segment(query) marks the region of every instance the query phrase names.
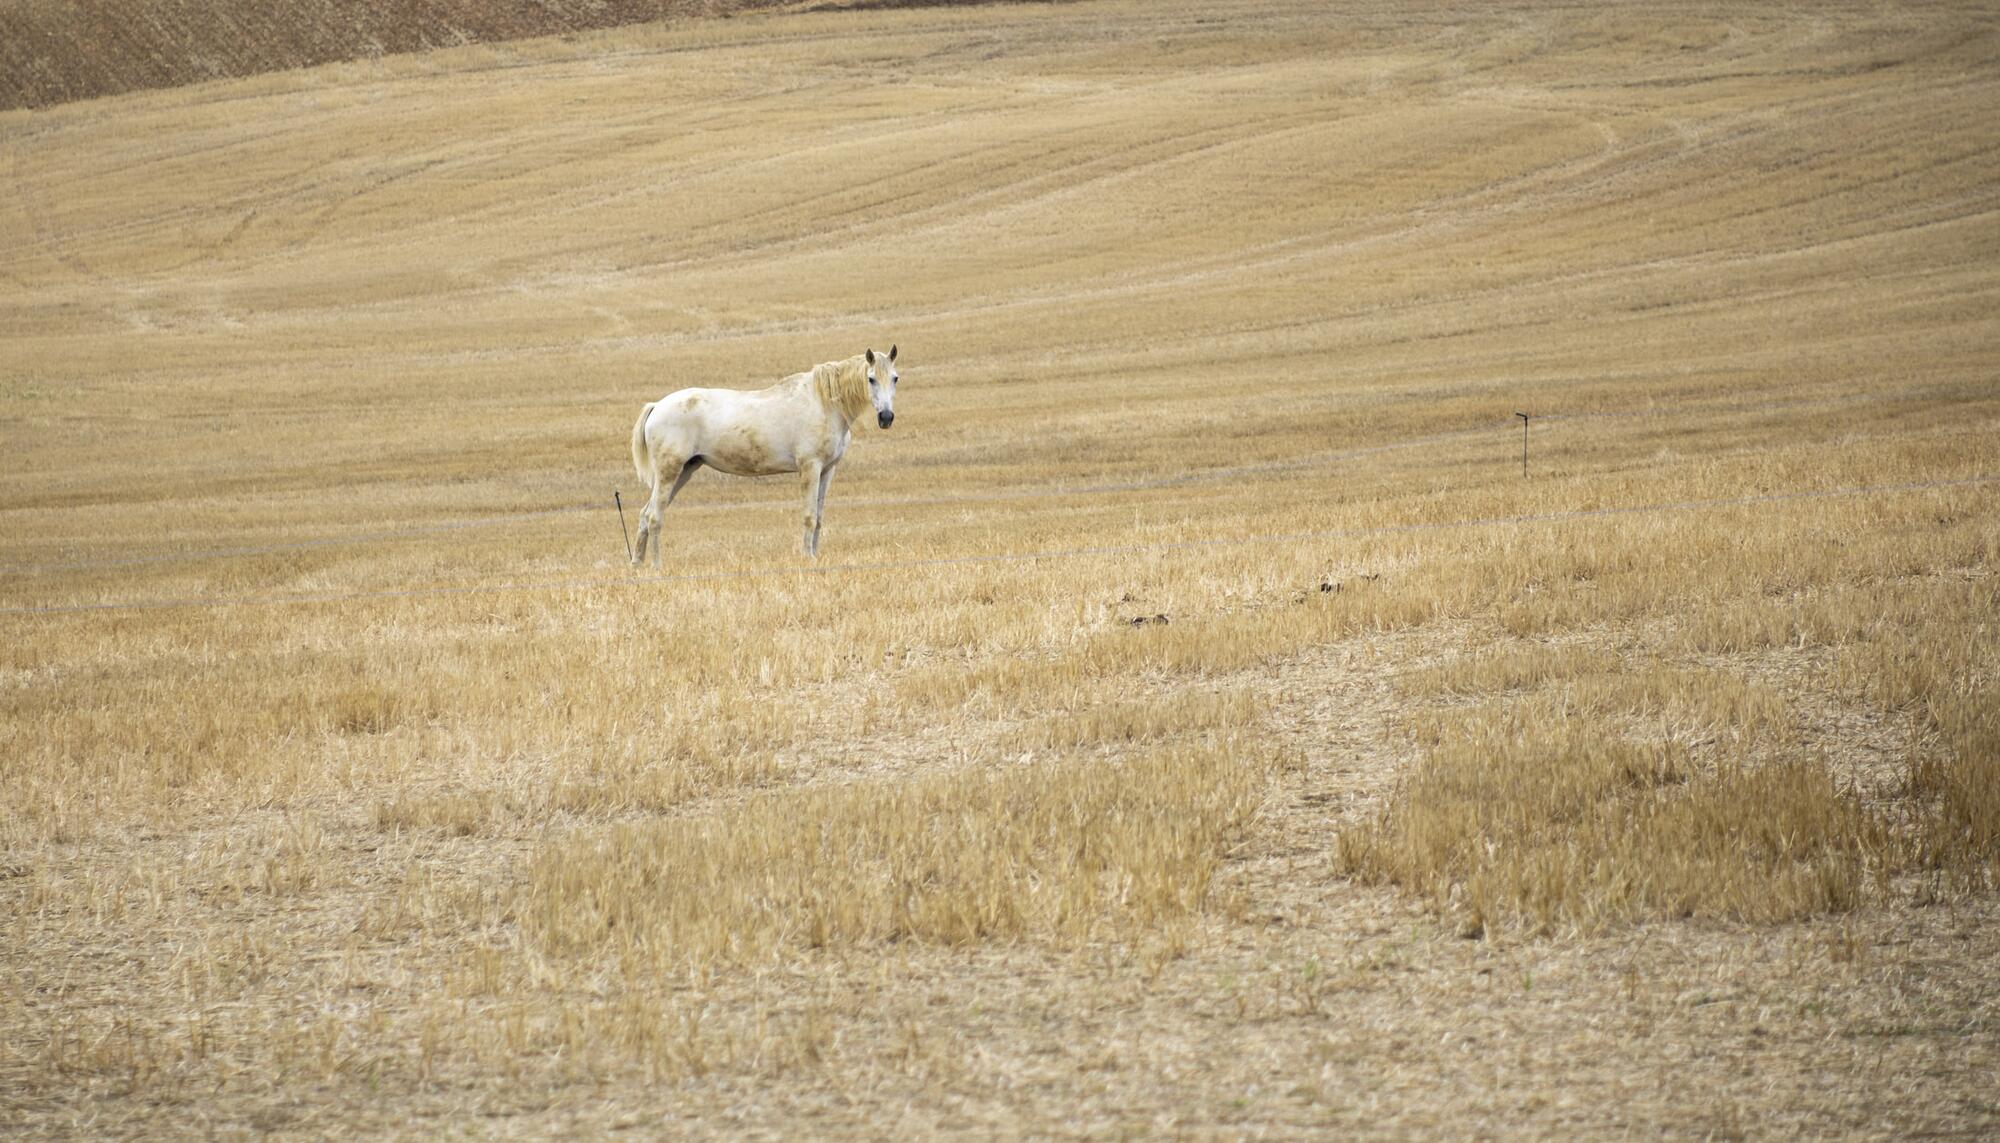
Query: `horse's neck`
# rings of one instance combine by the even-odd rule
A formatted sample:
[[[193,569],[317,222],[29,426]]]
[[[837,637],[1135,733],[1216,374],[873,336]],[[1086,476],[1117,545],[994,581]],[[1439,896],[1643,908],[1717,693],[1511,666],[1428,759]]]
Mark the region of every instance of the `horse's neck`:
[[[845,410],[837,405],[827,405],[821,401],[820,407],[832,428],[837,450],[839,442],[846,440],[851,434],[855,418],[848,415]]]
[[[844,431],[863,414],[859,401],[851,412],[848,407],[849,393],[849,378],[838,372],[827,378],[823,386],[820,381],[818,370],[806,374],[806,388],[811,396]]]

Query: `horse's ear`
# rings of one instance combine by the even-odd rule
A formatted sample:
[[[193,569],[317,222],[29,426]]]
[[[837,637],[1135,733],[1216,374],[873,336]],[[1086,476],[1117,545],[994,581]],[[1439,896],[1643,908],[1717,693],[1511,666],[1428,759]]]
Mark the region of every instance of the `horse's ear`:
[[[897,347],[893,344],[888,356],[890,361],[892,362],[896,359],[897,353]]]
[[[864,351],[868,364],[873,365],[875,362],[875,357],[872,347]]]

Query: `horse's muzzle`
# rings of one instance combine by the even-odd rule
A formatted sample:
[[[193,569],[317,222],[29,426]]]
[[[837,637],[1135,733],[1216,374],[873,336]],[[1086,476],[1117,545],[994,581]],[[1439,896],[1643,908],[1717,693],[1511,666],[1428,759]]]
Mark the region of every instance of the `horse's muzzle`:
[[[891,427],[896,417],[892,411],[878,411],[878,424],[880,428],[887,429]]]

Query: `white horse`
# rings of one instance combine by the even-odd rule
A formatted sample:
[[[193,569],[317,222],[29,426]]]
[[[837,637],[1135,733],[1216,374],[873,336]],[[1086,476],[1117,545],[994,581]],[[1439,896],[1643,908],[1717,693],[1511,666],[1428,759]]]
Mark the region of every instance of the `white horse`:
[[[801,475],[804,495],[804,552],[816,557],[825,496],[835,468],[849,447],[852,423],[872,410],[881,429],[892,426],[897,380],[894,345],[885,357],[870,349],[847,360],[821,364],[764,389],[752,391],[700,388],[683,389],[644,407],[631,433],[634,467],[654,492],[641,514],[634,564],[643,564],[649,539],[655,544],[656,567],[662,562],[662,513],[697,469],[705,464],[733,476],[764,476],[796,471]]]

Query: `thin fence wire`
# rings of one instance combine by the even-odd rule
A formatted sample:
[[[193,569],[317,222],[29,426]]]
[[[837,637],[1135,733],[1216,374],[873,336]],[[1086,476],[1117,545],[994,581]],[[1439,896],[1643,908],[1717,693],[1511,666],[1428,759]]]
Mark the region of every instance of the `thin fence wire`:
[[[666,583],[716,582],[858,573],[1197,550],[1274,543],[1366,538],[1470,528],[1532,525],[1970,487],[2000,483],[2000,474],[1985,474],[1955,479],[1770,493],[1736,497],[1388,525],[1078,547],[824,565],[771,566],[702,573],[652,574],[582,577],[555,580],[283,595],[213,596],[0,608],[0,615],[45,615],[99,612],[287,605],[568,590]]]
[[[908,497],[860,497],[841,500],[845,507],[927,507],[1153,491],[1346,463],[1380,455],[1447,443],[1513,428],[1512,418],[1378,445],[1336,450],[1278,461],[1214,468],[1132,480],[1091,482]],[[602,498],[585,503],[450,520],[399,528],[268,544],[150,553],[132,556],[0,566],[0,577],[103,570],[168,563],[235,559],[383,543],[604,510]],[[1760,403],[1739,403],[1723,407],[1661,408],[1534,414],[1536,430],[1575,421],[1640,419],[1719,414],[1737,415],[1803,408],[1951,398],[1943,389],[1925,391],[1845,394]],[[758,498],[715,504],[677,504],[676,514],[780,505],[790,500]]]
[[[0,575],[30,575],[63,572],[108,570],[153,564],[233,559],[372,544],[522,522],[595,510],[603,506],[595,503],[454,520],[401,528],[262,545],[246,545],[221,548],[151,553],[134,556],[0,567]]]
[[[1056,498],[1157,490],[1340,463],[1490,433],[1492,425],[1475,426],[1391,443],[1336,451],[1256,465],[1235,466],[1126,481],[1044,485],[1039,487],[905,497],[861,497],[841,499],[842,507],[918,507]],[[0,575],[23,576],[64,572],[108,570],[154,564],[242,558],[387,542],[604,510],[607,504],[601,501],[448,521],[402,528],[269,544],[151,553],[128,557],[0,566]],[[773,506],[789,503],[790,499],[736,499],[723,504],[675,504],[675,514]]]

